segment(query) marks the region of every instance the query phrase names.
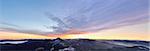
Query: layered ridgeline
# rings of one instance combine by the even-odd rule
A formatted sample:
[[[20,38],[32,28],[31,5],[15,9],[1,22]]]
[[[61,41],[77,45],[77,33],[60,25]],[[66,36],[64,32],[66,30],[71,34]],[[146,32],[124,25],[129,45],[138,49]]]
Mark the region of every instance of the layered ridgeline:
[[[55,39],[31,39],[15,40],[1,40],[0,42],[1,48],[0,46],[1,51],[8,51],[6,50],[10,51],[14,50],[25,51],[63,51],[67,50],[70,51],[149,51],[150,48],[149,45],[150,42],[149,41],[145,41],[129,40],[99,40],[83,39],[62,39],[59,38]]]

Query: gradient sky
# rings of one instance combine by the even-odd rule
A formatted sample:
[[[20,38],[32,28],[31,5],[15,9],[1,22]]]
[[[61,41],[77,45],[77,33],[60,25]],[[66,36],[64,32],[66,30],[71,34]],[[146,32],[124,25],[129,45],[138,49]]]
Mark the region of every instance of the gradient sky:
[[[62,28],[60,24],[59,26],[59,21],[49,19],[47,15],[44,14],[47,13],[47,12],[62,20],[67,26],[71,26],[67,29],[71,29],[71,31],[77,30],[83,32],[81,31],[88,32],[93,32],[90,34],[84,34],[79,35],[82,37],[77,37],[75,36],[80,36],[75,34],[68,35],[68,37],[70,36],[74,38],[91,38],[91,39],[93,38],[88,36],[92,34],[95,38],[92,39],[112,39],[112,37],[118,36],[116,39],[119,39],[119,36],[122,37],[126,37],[121,39],[128,39],[133,38],[129,35],[138,35],[132,39],[137,39],[144,40],[148,38],[147,35],[149,35],[148,30],[148,0],[0,0],[1,5],[0,9],[1,13],[0,11],[1,16],[0,17],[0,31],[3,32],[11,31],[14,32],[14,31],[23,33],[28,34],[43,34],[47,33],[48,35],[52,33],[48,33],[48,32],[52,32],[55,30],[45,27],[46,26],[56,26],[60,27],[58,29]],[[65,29],[57,30],[59,31],[63,31],[61,30],[67,31],[69,31]],[[105,38],[100,38],[100,37],[104,37]],[[110,35],[105,35],[108,34]],[[106,37],[109,36],[111,37]]]

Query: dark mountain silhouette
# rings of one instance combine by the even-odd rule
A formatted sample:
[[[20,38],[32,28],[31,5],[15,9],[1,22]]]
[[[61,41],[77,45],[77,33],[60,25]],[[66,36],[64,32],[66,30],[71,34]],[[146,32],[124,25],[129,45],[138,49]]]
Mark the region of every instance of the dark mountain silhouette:
[[[71,51],[71,49],[74,51],[149,51],[150,49],[149,44],[150,42],[149,41],[145,41],[129,40],[99,40],[83,39],[65,39],[57,38],[55,39],[31,39],[15,40],[1,40],[0,43],[0,50],[3,51],[18,51],[16,50],[23,51],[56,51],[63,50],[61,51],[65,50],[63,51],[67,50],[69,51],[69,50]]]

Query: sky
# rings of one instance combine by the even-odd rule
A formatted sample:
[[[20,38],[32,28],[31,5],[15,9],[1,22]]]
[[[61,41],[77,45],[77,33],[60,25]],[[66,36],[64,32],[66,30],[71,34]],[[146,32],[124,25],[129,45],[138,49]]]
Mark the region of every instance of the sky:
[[[42,36],[41,38],[61,37],[64,38],[81,38],[100,39],[119,39],[144,40],[148,40],[148,34],[149,36],[148,29],[148,16],[149,18],[148,9],[148,0],[0,0],[0,26],[0,30],[1,34],[0,37],[4,37],[0,39],[12,39],[16,36],[12,37],[9,36],[15,35],[20,33],[21,34],[17,37],[24,36],[26,37],[22,38],[15,38],[18,39],[22,39],[32,37],[36,38]],[[28,35],[27,37],[23,34],[27,34]],[[130,35],[135,35],[137,36],[132,36]]]

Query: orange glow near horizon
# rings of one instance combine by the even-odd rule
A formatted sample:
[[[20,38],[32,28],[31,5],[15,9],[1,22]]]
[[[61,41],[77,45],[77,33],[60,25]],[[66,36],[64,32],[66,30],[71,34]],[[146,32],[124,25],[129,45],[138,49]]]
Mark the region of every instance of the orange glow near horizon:
[[[99,33],[95,33],[81,34],[67,34],[57,35],[53,35],[45,36],[41,35],[27,34],[22,33],[8,32],[0,32],[0,39],[53,39],[59,37],[63,39],[76,39],[80,38],[95,39],[101,39],[116,40],[143,40],[150,41],[149,38],[150,36],[148,35],[135,34],[129,35],[131,34],[122,34],[124,35],[120,34],[102,34],[102,35]]]
[[[88,33],[90,34],[85,34],[71,35],[67,35],[66,37],[74,39],[84,37],[82,38],[93,39],[101,39],[114,40],[143,40],[150,41],[149,39],[150,35],[146,35],[136,34],[129,35],[131,34],[122,34],[124,35],[120,34],[103,34],[103,35],[96,33],[90,33],[92,34]]]
[[[10,32],[0,31],[0,39],[51,39],[55,37],[42,36],[42,35],[29,34],[21,33],[14,32]]]
[[[20,33],[14,32],[0,31],[0,39],[53,39],[59,37],[63,39],[76,39],[80,38],[95,39],[101,39],[116,40],[141,40],[150,41],[150,35],[146,29],[147,28],[146,25],[142,24],[140,25],[136,25],[128,27],[121,28],[115,29],[111,29],[106,31],[102,31],[90,33],[76,34],[70,34],[72,33],[68,34],[70,33],[66,34],[54,34],[40,35],[32,34]],[[140,29],[137,29],[138,28]],[[144,31],[141,31],[142,30]]]
[[[77,38],[81,38],[96,39],[106,39],[110,40],[108,39],[112,40],[116,39],[117,40],[143,40],[150,41],[150,34],[148,32],[148,25],[146,24],[137,24],[139,25],[135,25],[123,27],[119,28],[106,30],[97,32],[82,34],[71,34],[64,36],[67,38],[72,38],[72,39]]]

